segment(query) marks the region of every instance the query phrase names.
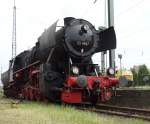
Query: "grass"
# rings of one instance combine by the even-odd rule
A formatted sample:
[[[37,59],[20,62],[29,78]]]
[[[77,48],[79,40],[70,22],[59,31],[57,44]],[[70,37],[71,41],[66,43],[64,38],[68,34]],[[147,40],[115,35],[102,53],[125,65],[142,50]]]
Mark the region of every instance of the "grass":
[[[150,86],[149,85],[147,86],[139,86],[133,87],[136,89],[141,89],[146,90],[150,90]]]
[[[26,101],[13,107],[9,103],[14,100],[2,97],[2,94],[0,97],[0,124],[148,124],[150,123],[145,121],[139,120],[131,119],[115,117],[111,116],[103,115],[98,115],[94,113],[80,111],[76,110],[73,108],[61,106],[50,104],[35,102],[28,102]],[[3,104],[3,103],[7,103],[8,104]]]
[[[150,90],[150,86],[137,86],[133,87],[121,87],[117,89],[125,89],[138,90]]]

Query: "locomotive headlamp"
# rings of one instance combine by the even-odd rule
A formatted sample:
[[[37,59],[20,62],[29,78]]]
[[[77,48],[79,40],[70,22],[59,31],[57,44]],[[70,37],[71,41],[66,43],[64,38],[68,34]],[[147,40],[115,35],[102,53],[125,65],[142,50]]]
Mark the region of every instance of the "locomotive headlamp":
[[[109,76],[110,75],[114,75],[115,73],[114,69],[112,68],[108,68],[107,72]]]
[[[73,66],[72,69],[73,74],[77,74],[75,75],[79,74],[79,68],[75,66]]]

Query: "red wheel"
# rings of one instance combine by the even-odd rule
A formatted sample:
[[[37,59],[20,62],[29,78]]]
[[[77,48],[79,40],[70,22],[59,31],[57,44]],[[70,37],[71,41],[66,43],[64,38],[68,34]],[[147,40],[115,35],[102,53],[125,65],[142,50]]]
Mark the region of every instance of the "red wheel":
[[[24,91],[25,99],[28,100],[28,93],[27,89],[24,89]]]
[[[111,92],[106,92],[105,95],[105,99],[106,101],[110,100],[112,95]]]
[[[33,89],[32,88],[33,100],[35,100],[35,90]]]
[[[35,95],[35,99],[36,101],[40,101],[41,99],[41,98],[40,94],[38,90],[36,90]]]
[[[25,90],[23,88],[22,90],[21,94],[22,92],[22,96],[25,100]]]
[[[34,100],[34,93],[33,89],[29,89],[29,94],[30,100]]]
[[[30,99],[30,88],[27,88],[27,95],[29,101]]]

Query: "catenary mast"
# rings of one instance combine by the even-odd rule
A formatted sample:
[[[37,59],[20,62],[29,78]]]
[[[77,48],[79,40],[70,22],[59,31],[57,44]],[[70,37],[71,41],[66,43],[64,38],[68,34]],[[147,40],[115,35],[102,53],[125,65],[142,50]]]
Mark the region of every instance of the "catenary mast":
[[[114,0],[109,0],[107,1],[108,3],[108,27],[114,26]],[[109,50],[109,67],[111,67],[115,69],[115,50],[113,49],[114,50]]]
[[[114,0],[105,0],[105,24],[106,22],[105,26],[108,28],[112,26],[114,26]],[[101,66],[102,74],[105,74],[106,72],[107,61],[104,59],[107,59],[107,51],[103,52],[101,52]],[[115,68],[115,50],[113,49],[114,50],[109,50],[109,67],[116,69]]]
[[[16,9],[15,0],[14,0],[13,13],[13,23],[12,36],[12,58],[13,60],[16,56],[16,51],[17,47],[16,40]]]

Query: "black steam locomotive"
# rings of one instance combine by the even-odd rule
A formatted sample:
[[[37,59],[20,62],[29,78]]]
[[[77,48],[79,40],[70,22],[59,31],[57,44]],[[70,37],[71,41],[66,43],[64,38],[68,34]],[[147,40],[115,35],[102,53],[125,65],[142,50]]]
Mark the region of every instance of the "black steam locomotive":
[[[17,98],[21,97],[25,99],[32,100],[38,100],[47,99],[51,101],[59,101],[69,103],[80,103],[85,101],[89,101],[95,103],[99,100],[104,101],[109,100],[112,95],[112,87],[116,87],[118,80],[110,76],[101,76],[98,70],[98,65],[93,63],[91,58],[93,54],[99,52],[114,49],[116,48],[116,37],[115,32],[113,27],[103,30],[99,31],[95,29],[93,25],[87,21],[82,19],[77,19],[70,17],[66,17],[68,18],[64,18],[64,26],[57,30],[57,21],[46,30],[42,34],[38,39],[35,46],[31,50],[27,50],[17,55],[14,59],[10,60],[9,70],[2,74],[2,80],[3,84],[4,94],[9,97],[13,97]]]

